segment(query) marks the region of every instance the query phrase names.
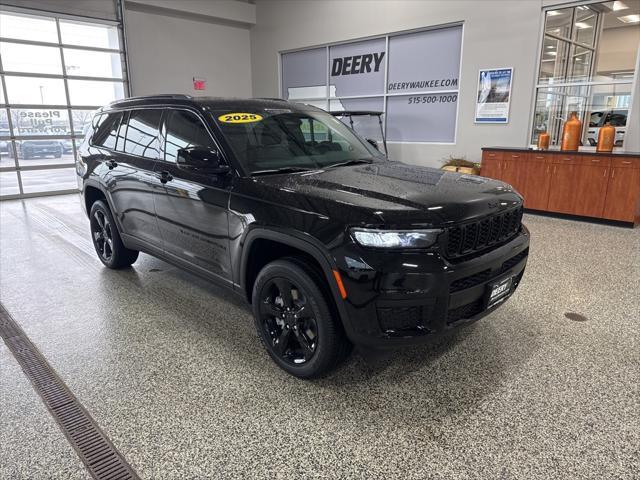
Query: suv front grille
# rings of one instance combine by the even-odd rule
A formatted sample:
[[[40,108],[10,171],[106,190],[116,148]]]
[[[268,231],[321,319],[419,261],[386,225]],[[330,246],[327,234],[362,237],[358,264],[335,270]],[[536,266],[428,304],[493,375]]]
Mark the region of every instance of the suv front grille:
[[[447,258],[457,258],[477,253],[491,247],[505,242],[517,234],[520,230],[523,211],[522,206],[515,209],[487,217],[475,222],[465,224],[451,227],[447,229],[446,254]]]

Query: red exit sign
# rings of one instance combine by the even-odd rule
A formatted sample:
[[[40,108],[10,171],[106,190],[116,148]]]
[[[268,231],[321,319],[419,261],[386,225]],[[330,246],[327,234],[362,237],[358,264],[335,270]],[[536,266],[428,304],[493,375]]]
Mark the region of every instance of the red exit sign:
[[[198,78],[194,77],[193,80],[193,86],[194,90],[205,90],[206,88],[206,79],[202,78]]]

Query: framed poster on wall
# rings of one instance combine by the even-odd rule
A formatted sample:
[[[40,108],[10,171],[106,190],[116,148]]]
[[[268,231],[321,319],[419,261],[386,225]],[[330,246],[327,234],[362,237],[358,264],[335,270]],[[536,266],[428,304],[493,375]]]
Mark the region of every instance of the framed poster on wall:
[[[475,123],[508,123],[511,88],[513,72],[513,68],[497,68],[495,69],[482,69],[479,71],[478,84],[478,91],[475,116]]]

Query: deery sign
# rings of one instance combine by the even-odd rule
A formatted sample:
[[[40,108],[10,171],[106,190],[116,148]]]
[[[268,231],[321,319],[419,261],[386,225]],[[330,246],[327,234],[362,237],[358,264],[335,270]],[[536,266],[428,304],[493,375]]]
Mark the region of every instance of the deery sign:
[[[333,59],[332,65],[331,76],[337,76],[357,74],[373,72],[378,72],[385,54],[385,52],[380,52],[378,53],[366,54],[353,56],[349,56]]]

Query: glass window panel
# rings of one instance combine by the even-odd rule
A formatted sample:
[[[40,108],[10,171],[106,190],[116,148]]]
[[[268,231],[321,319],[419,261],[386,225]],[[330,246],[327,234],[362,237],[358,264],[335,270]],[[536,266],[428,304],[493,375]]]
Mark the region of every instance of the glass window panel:
[[[38,78],[13,76],[6,75],[5,79],[7,90],[8,100],[10,104],[32,104],[36,105],[40,104],[59,105],[65,105],[67,102],[63,79]]]
[[[591,64],[593,53],[592,51],[584,47],[574,46],[574,52],[572,56],[571,77],[570,77],[572,81],[590,81],[590,76]]]
[[[11,140],[4,140],[0,139],[0,167],[15,167],[15,162],[13,158],[12,149],[13,148]]]
[[[573,12],[573,8],[567,8],[565,9],[558,9],[547,11],[545,22],[545,33],[547,33],[569,39],[571,38],[571,32]]]
[[[58,47],[27,45],[5,42],[0,42],[0,54],[2,58],[2,64],[5,71],[27,73],[62,74],[60,51]]]
[[[135,110],[130,113],[126,135],[126,139],[124,151],[129,154],[141,156],[153,159],[159,158],[158,131],[162,110],[158,109],[152,109],[150,110]]]
[[[122,82],[95,81],[85,80],[68,80],[69,90],[71,105],[88,106],[100,106],[105,105],[115,100],[124,98],[124,87]]]
[[[92,123],[95,112],[95,110],[72,110],[72,121],[73,125],[74,135],[79,136],[84,136],[87,130]]]
[[[594,42],[598,16],[597,12],[588,6],[577,6],[576,11],[574,27],[574,40],[592,47]]]
[[[15,136],[40,136],[47,135],[51,136],[70,135],[70,127],[68,113],[67,109],[25,109],[13,108],[11,111],[11,118]]]
[[[1,37],[45,42],[58,43],[56,24],[54,19],[14,13],[0,12],[0,31]]]
[[[124,146],[125,144],[127,127],[130,115],[129,111],[123,113],[123,119],[121,123],[117,134],[115,150],[118,151],[124,151]]]
[[[3,90],[2,86],[0,82],[0,104],[5,104],[4,89]]]
[[[355,131],[359,135],[364,138],[368,139],[377,140],[380,151],[384,151],[382,143],[382,129],[377,116],[365,115],[360,116],[338,116],[337,118]],[[370,98],[331,100],[331,107],[332,111],[342,111],[346,110],[355,111],[373,111],[382,112],[384,105],[384,97],[372,97]]]
[[[281,58],[282,68],[282,98],[286,99],[321,98],[326,97],[327,66],[327,60],[326,47],[283,54]]]
[[[640,2],[630,4],[628,9],[603,14],[602,27],[598,40],[598,51],[596,67],[596,76],[595,80],[602,81],[609,79],[627,79],[632,82],[640,40],[640,28],[638,24],[625,24],[618,19],[619,16],[627,14],[640,14]]]
[[[551,135],[551,145],[559,145],[564,123],[569,116],[571,112],[575,111],[583,122],[582,141],[583,145],[595,146],[600,127],[608,121],[616,124],[616,146],[622,146],[626,129],[626,120],[628,113],[628,108],[616,108],[618,98],[630,95],[631,85],[613,85],[577,86],[557,88],[541,88],[537,92],[532,143],[536,143],[538,134],[545,131]]]
[[[15,172],[0,172],[0,197],[5,196],[11,195],[15,195],[19,194],[19,186],[17,177],[17,173]]]
[[[386,63],[385,42],[383,38],[330,46],[330,97],[362,95],[383,94]]]
[[[74,190],[78,188],[75,168],[60,168],[62,169],[38,170],[23,170],[21,173],[23,188],[25,193],[32,193],[67,190]]]
[[[65,66],[67,75],[93,77],[116,78],[122,78],[122,67],[120,53],[114,53],[64,48]]]
[[[457,90],[460,65],[460,60],[462,40],[462,26],[452,27],[394,36],[389,38],[389,69],[387,83],[388,93],[392,93],[445,90]]]
[[[121,122],[122,114],[121,112],[110,113],[110,114],[101,116],[101,122],[93,135],[91,143],[96,146],[101,146],[110,149],[115,149],[118,129]]]
[[[177,154],[178,150],[193,147],[216,148],[207,130],[200,119],[195,115],[191,113],[182,111],[172,111],[167,121],[167,129],[165,135],[166,140],[165,147],[165,161],[176,162]]]
[[[92,23],[87,23],[61,19],[60,24],[61,36],[63,44],[104,48],[119,49],[118,29],[114,26]]]
[[[10,131],[8,119],[8,115],[7,110],[3,108],[4,109],[0,109],[0,138],[7,137],[11,136],[10,135]]]
[[[74,163],[72,149],[66,148],[68,153],[65,153],[64,139],[44,139],[22,140],[15,142],[18,156],[18,161],[21,166],[30,166],[47,165],[67,163]]]
[[[409,142],[442,142],[451,143],[455,141],[455,134],[457,103],[457,94],[424,94],[420,95],[394,96],[387,98],[387,137],[388,141]]]
[[[543,42],[543,50],[541,56],[539,83],[555,83],[565,80],[568,57],[571,43],[546,36]]]

